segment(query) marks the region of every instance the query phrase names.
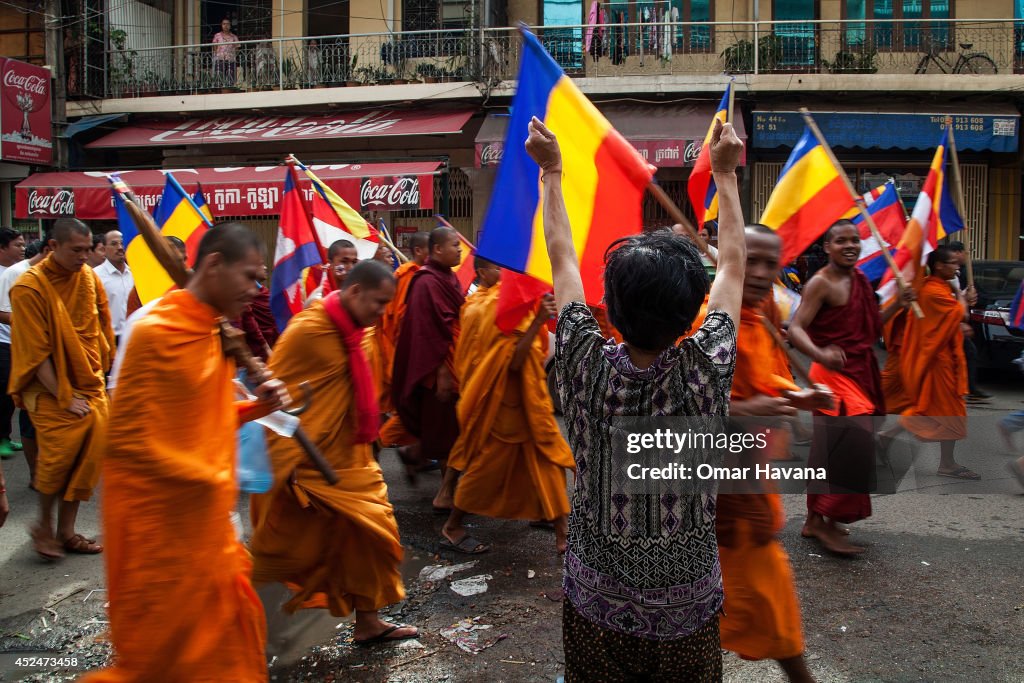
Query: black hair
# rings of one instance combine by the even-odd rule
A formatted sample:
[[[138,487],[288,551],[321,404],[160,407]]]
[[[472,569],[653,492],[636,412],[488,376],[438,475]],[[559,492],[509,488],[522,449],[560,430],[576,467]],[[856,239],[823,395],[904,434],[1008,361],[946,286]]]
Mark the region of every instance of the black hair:
[[[946,246],[950,251],[957,252],[965,252],[965,246],[963,242],[959,241],[950,241]]]
[[[67,217],[63,217],[56,220],[52,229],[52,238],[59,243],[66,243],[71,237],[71,235],[77,233],[91,238],[92,233],[86,224],[75,218]]]
[[[92,234],[92,250],[95,250],[98,245],[103,244],[105,245],[105,234]]]
[[[340,289],[345,290],[354,285],[359,285],[365,289],[377,289],[385,281],[396,281],[389,267],[378,261],[370,259],[361,261],[354,266],[347,274]]]
[[[834,230],[840,227],[851,226],[856,227],[854,223],[850,220],[845,218],[842,218],[831,224],[824,234],[823,243],[829,243],[833,238],[833,234]]]
[[[935,270],[935,266],[939,261],[943,262],[952,260],[954,256],[952,252],[956,251],[952,249],[947,245],[940,245],[927,255],[927,265],[930,272],[934,274]]]
[[[428,248],[429,246],[430,235],[427,233],[422,231],[418,231],[409,236],[409,246],[412,251],[418,248]]]
[[[241,222],[229,221],[224,221],[217,223],[204,234],[200,242],[194,266],[197,270],[205,257],[213,253],[220,253],[223,257],[225,263],[235,263],[247,257],[250,251],[260,252],[260,241],[257,235]]]
[[[26,245],[24,256],[27,259],[31,259],[40,253],[44,244],[42,240],[35,239],[30,242]]]
[[[776,237],[779,237],[778,233],[771,228],[763,224],[757,223],[753,223],[745,226],[745,230],[758,234],[772,235]]]
[[[328,249],[328,259],[333,258],[341,249],[350,248],[355,248],[354,243],[346,239],[339,239],[331,244]]]
[[[22,235],[21,233],[9,227],[2,227],[0,230],[0,247],[7,248],[10,244],[12,242]]]
[[[165,236],[165,240],[173,247],[180,250],[186,250],[186,244],[179,238],[175,236]]]
[[[708,291],[709,279],[696,247],[688,240],[668,231],[661,230],[622,238],[612,243],[606,251],[604,277],[605,299],[609,321],[632,346],[648,351],[658,351],[671,345],[690,328]]]
[[[430,252],[433,252],[434,248],[440,246],[450,239],[453,236],[457,236],[458,233],[453,229],[445,226],[441,226],[433,229],[429,234],[428,245]]]
[[[478,255],[474,255],[474,269],[478,272],[482,268],[490,266],[495,266],[496,264],[489,260]]]

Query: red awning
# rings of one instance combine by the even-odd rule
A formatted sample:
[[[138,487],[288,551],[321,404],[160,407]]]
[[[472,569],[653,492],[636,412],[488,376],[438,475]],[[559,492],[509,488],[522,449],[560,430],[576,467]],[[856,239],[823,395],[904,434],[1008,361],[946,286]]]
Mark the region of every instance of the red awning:
[[[717,101],[685,105],[627,104],[599,104],[598,107],[615,129],[633,145],[648,162],[658,167],[692,167],[698,156],[717,107]],[[476,167],[496,166],[501,162],[509,117],[508,113],[490,113],[485,119],[476,137]],[[742,119],[738,115],[735,119],[736,132],[741,140],[747,139]],[[745,149],[740,164],[745,164]]]
[[[286,141],[351,137],[401,136],[459,133],[474,112],[470,109],[450,110],[400,110],[377,109],[315,116],[272,116],[195,118],[184,121],[145,120],[123,128],[88,144],[89,148],[131,147],[148,146],[164,147],[197,144]]]
[[[187,191],[194,192],[200,183],[214,216],[266,216],[279,214],[279,204],[285,176],[285,166],[120,171],[121,177],[135,192],[141,204],[149,211],[155,206],[163,192],[166,172],[171,172]],[[433,209],[433,177],[443,164],[438,161],[418,162],[318,165],[309,166],[318,176],[356,210]],[[71,215],[84,220],[116,219],[109,183],[104,172],[65,172],[32,174],[16,186],[16,215],[20,218],[54,218]],[[300,184],[308,200],[312,198],[311,184],[300,175]]]

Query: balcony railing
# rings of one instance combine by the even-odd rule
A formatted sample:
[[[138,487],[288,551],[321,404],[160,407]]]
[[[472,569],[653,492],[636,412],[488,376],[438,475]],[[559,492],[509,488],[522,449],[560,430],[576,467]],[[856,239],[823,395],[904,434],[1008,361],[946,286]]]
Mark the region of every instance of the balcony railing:
[[[913,74],[918,73],[1007,74],[1024,72],[1024,20],[926,20],[883,20],[778,22],[644,23],[537,27],[542,42],[569,75],[583,77],[738,73],[757,74]],[[103,96],[112,97],[294,89],[417,82],[472,81],[494,84],[516,78],[521,43],[516,29],[500,28],[347,35],[240,42],[226,45],[202,44],[127,51],[107,51]]]

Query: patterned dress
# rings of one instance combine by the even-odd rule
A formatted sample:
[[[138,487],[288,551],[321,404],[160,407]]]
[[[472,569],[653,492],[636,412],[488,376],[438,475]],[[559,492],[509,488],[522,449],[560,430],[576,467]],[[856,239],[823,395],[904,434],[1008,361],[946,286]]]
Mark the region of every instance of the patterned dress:
[[[649,368],[640,370],[631,363],[625,346],[604,341],[594,317],[583,303],[572,302],[562,310],[557,327],[556,364],[568,435],[578,468],[570,519],[563,585],[569,605],[579,616],[603,630],[646,641],[675,641],[702,632],[715,619],[724,601],[715,534],[714,491],[699,495],[665,493],[636,495],[612,457],[612,418],[623,416],[727,416],[736,352],[736,326],[726,313],[711,311],[695,335],[664,351]]]

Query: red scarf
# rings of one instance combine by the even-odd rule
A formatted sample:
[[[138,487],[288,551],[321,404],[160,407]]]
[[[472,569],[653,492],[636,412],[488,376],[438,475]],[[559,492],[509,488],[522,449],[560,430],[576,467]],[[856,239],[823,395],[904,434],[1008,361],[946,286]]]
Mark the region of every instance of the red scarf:
[[[379,427],[379,407],[377,403],[375,385],[371,370],[361,344],[365,331],[356,325],[349,314],[342,305],[340,299],[340,292],[334,291],[323,300],[324,308],[329,318],[338,330],[349,359],[349,367],[355,392],[355,398],[357,417],[357,428],[354,439],[355,443],[370,443],[377,438]]]

